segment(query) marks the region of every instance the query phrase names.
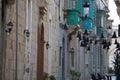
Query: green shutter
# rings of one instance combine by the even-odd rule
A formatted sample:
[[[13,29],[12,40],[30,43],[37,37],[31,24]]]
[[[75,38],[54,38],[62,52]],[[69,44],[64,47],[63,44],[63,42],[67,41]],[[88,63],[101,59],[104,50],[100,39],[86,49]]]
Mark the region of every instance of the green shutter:
[[[80,15],[79,17],[80,14],[78,12],[74,11],[68,11],[67,14],[66,18],[67,16],[67,25],[77,26],[75,25],[80,24]]]
[[[100,37],[102,33],[102,27],[98,26],[100,27],[97,27],[97,36],[99,36]]]

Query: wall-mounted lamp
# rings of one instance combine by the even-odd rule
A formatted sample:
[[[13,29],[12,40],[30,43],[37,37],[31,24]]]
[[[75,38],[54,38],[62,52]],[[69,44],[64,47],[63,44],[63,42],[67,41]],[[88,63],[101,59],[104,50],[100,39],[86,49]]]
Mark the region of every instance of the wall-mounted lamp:
[[[60,27],[65,30],[69,29],[67,28],[67,24],[65,23],[66,24],[62,23],[59,23]]]
[[[72,36],[71,35],[68,37],[69,41],[73,40],[72,39]]]
[[[117,38],[116,33],[115,31],[112,36],[112,38]]]
[[[89,6],[88,2],[85,2],[83,6],[84,10],[84,17],[87,17],[89,13],[89,9],[90,5]]]
[[[90,46],[89,47],[88,45],[87,50],[90,51]]]
[[[13,27],[13,23],[11,21],[9,22],[8,23],[6,27],[5,31],[9,33],[11,32]]]
[[[44,42],[46,46],[47,51],[48,49],[49,47],[50,49],[50,45],[48,41],[46,42],[45,40]]]
[[[119,43],[117,41],[117,36],[115,31],[112,36],[113,39],[115,39],[114,45],[115,44]]]
[[[103,49],[108,49],[106,50],[111,49],[109,47],[111,44],[111,42],[107,42],[105,39],[104,42],[102,45],[103,45]]]
[[[70,48],[70,52],[69,50],[70,53],[74,53],[74,48]]]
[[[76,37],[80,40],[79,41],[81,40],[81,35],[79,31],[78,32]]]
[[[24,33],[26,36],[27,37],[31,36],[30,35],[30,33],[29,29],[25,29],[24,32]]]
[[[120,48],[120,44],[118,42],[116,45],[116,48]]]
[[[112,29],[109,25],[107,29]]]
[[[83,34],[85,35],[89,35],[87,30],[85,30]]]
[[[86,47],[91,44],[92,44],[92,41],[94,40],[90,39],[90,36],[88,30],[85,30],[82,36],[82,38],[80,38],[81,40],[81,42],[80,46],[82,47]],[[76,35],[78,36],[80,35]],[[81,37],[81,34],[80,36]]]
[[[105,38],[103,34],[102,32],[100,38],[103,39]]]
[[[118,43],[117,40],[116,38],[114,44],[117,44]]]
[[[63,29],[67,30],[68,29],[66,24],[64,24]]]

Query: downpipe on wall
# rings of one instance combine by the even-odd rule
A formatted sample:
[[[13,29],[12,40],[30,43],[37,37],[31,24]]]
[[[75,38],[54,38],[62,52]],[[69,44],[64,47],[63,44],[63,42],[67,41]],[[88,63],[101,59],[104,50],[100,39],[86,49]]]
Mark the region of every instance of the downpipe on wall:
[[[16,50],[15,48],[16,52],[16,56],[14,57],[16,57],[15,66],[15,80],[17,80],[18,74],[17,69],[18,71],[18,0],[16,0]]]
[[[1,76],[0,74],[0,80],[3,80],[4,78],[4,74],[3,76],[4,72],[4,62],[5,48],[5,36],[6,38],[5,33],[5,28],[6,14],[6,1],[4,0],[2,0],[2,4],[1,17],[2,26],[1,27],[1,55],[0,53],[1,57],[0,61],[1,65],[0,68],[0,72]]]

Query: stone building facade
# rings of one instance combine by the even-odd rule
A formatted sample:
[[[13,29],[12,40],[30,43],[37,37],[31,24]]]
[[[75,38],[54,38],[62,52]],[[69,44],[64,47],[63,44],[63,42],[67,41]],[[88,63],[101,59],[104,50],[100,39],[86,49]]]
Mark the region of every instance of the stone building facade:
[[[11,33],[7,34],[8,33],[5,33],[6,37],[5,38],[5,46],[4,63],[3,76],[3,80],[14,80],[16,76],[18,80],[33,80],[37,79],[36,75],[37,71],[36,67],[37,59],[37,35],[39,15],[39,9],[37,1],[33,1],[27,0],[26,1],[22,0],[20,1],[18,1],[18,5],[16,5],[16,1],[15,0],[13,4],[5,3],[6,9],[6,19],[5,24],[7,24],[10,20],[13,24],[13,27]],[[25,30],[29,30],[30,34],[30,35],[28,38],[26,35]],[[18,22],[16,22],[17,20],[15,19],[18,19]],[[15,13],[18,11],[18,14]],[[18,32],[15,31],[18,29]],[[6,25],[3,27],[7,27]],[[18,8],[15,7],[18,6]],[[31,13],[35,12],[34,13],[34,14]],[[27,77],[25,76],[28,75]]]
[[[4,28],[7,27],[6,25],[10,20],[13,24],[12,32],[8,33],[3,30],[4,34],[7,37],[4,37],[5,42],[1,45],[3,46],[4,44],[4,52],[3,59],[3,67],[1,66],[3,69],[2,75],[2,79],[0,80],[15,80],[17,76],[17,80],[43,80],[43,76],[44,72],[48,73],[50,75],[54,75],[54,76],[57,80],[60,78],[62,79],[65,74],[65,70],[63,70],[65,64],[65,60],[63,58],[65,54],[65,32],[63,28],[64,21],[63,12],[64,1],[62,0],[58,1],[54,0],[53,1],[49,0],[21,0],[17,2],[16,1],[18,0],[12,0],[13,2],[12,4],[2,0],[5,3],[3,4],[1,1],[1,5],[5,6],[5,22],[0,24],[2,25],[3,23]],[[59,54],[61,58],[59,61]],[[18,10],[18,14],[16,13]],[[62,22],[62,26],[60,25]],[[2,8],[1,11],[3,11]],[[18,21],[18,22],[15,21],[19,20]],[[11,0],[6,0],[9,1]],[[17,30],[18,32],[15,31]],[[61,59],[61,64],[60,62]]]
[[[99,61],[95,62],[95,65],[93,61],[97,60],[98,60],[98,56],[100,59],[100,54],[96,54],[96,51],[100,53],[100,49],[93,49],[97,47],[92,44],[90,45],[91,49],[89,52],[86,47],[81,47],[81,41],[77,38],[76,37],[79,30],[83,36],[84,30],[81,29],[82,25],[80,22],[80,25],[76,25],[74,28],[68,25],[66,30],[65,26],[66,22],[66,13],[64,5],[64,0],[5,0],[0,0],[1,1],[0,8],[1,13],[0,14],[5,17],[1,17],[0,26],[1,24],[0,31],[0,45],[0,52],[0,59],[2,66],[0,66],[1,70],[0,74],[2,74],[1,79],[2,80],[17,80],[29,80],[43,80],[44,73],[48,73],[50,77],[52,74],[56,79],[57,80],[68,80],[72,78],[70,74],[70,70],[74,70],[81,73],[81,77],[79,79],[83,80],[87,80],[91,78],[91,74],[95,72],[92,68],[97,65]],[[6,24],[10,22],[14,23],[13,24],[13,29],[9,32],[5,32],[8,26]],[[97,24],[94,23],[94,26],[93,33],[90,35],[94,37],[97,25]],[[101,4],[103,2],[99,2],[98,4]],[[94,60],[93,60],[93,56],[96,59]],[[7,1],[13,1],[11,2],[5,2]],[[104,24],[106,28],[106,23],[104,23]],[[72,53],[71,50],[75,50]],[[108,20],[105,16],[106,19],[103,20]],[[96,68],[96,72],[97,70],[99,68]],[[95,53],[95,56],[92,54]],[[102,53],[104,57],[104,53]],[[96,6],[97,2],[96,0]],[[102,69],[104,68],[103,66]],[[97,59],[96,58],[97,55]]]

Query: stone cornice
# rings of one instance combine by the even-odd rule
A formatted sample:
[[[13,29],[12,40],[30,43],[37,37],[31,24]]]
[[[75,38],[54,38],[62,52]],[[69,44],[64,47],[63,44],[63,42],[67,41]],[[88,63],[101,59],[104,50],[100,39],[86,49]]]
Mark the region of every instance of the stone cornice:
[[[120,6],[120,0],[114,0],[115,3],[117,7]]]
[[[43,17],[47,11],[48,4],[47,0],[38,0],[40,1],[39,4],[39,14],[42,19],[43,19]]]
[[[120,7],[117,7],[117,13],[120,18]]]
[[[114,0],[115,3],[117,7],[117,13],[120,18],[120,0]]]

